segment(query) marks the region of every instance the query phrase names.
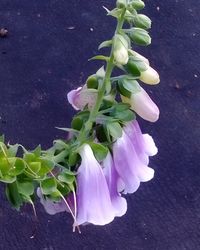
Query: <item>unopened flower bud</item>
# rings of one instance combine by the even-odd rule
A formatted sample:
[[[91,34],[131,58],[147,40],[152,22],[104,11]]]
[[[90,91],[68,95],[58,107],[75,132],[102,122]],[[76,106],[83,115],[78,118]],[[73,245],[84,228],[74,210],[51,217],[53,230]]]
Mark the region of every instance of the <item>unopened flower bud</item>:
[[[141,71],[140,80],[143,82],[147,84],[154,85],[158,84],[160,81],[159,75],[156,70],[155,71],[152,67],[148,66],[147,70],[142,72]]]
[[[136,26],[136,27],[144,29],[150,29],[151,27],[151,19],[145,15],[141,14],[138,14],[134,19],[134,23]]]
[[[139,0],[133,0],[132,4],[131,4],[134,9],[136,10],[140,10],[144,8],[145,7],[145,3],[143,1]]]
[[[147,93],[142,87],[141,90],[142,91],[137,92],[134,94],[132,94],[130,98],[129,98],[122,96],[121,95],[122,100],[124,103],[128,103],[131,105],[131,109],[135,111],[139,116],[146,120],[151,122],[155,122],[158,120],[159,116],[159,110],[157,106],[151,99]]]
[[[127,41],[123,36],[119,35],[115,35],[114,40],[113,49],[114,47],[114,54],[113,52],[115,61],[117,64],[123,65],[127,64],[129,58],[128,53],[128,43]]]
[[[86,82],[88,90],[89,89],[97,89],[98,87],[98,80],[96,75],[95,74],[90,76],[89,76]]]
[[[131,39],[135,44],[143,46],[149,46],[147,45],[151,44],[151,38],[146,30],[139,28],[132,28],[129,32],[128,34]]]

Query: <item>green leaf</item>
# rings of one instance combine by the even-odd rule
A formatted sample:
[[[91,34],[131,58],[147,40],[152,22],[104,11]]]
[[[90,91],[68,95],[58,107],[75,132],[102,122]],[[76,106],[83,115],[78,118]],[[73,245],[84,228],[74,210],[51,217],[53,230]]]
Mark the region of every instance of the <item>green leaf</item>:
[[[73,183],[75,180],[75,176],[74,175],[70,175],[66,172],[64,172],[58,175],[58,180],[67,184],[73,184]]]
[[[25,168],[25,164],[23,160],[19,158],[14,158],[15,160],[13,165],[12,168],[11,167],[8,173],[9,175],[16,176],[22,173],[23,173],[23,172]]]
[[[42,159],[41,162],[41,167],[38,173],[40,176],[44,176],[48,173],[53,170],[54,166],[54,162],[51,160],[47,158],[46,159]]]
[[[72,128],[76,130],[80,131],[83,125],[84,124],[82,119],[79,117],[74,117],[71,123]]]
[[[8,152],[8,156],[11,157],[15,157],[17,153],[19,146],[20,145],[16,144],[14,145],[9,145]]]
[[[114,112],[122,112],[129,109],[130,108],[130,104],[122,103],[123,102],[119,103],[118,103],[113,106]]]
[[[13,176],[5,175],[1,177],[0,180],[1,182],[8,183],[14,183],[16,180],[16,176]]]
[[[109,61],[110,58],[106,56],[102,55],[99,55],[95,56],[89,59],[88,61],[95,60],[100,60]]]
[[[28,181],[24,182],[19,182],[18,180],[17,184],[18,192],[23,195],[25,196],[29,196],[33,195],[34,191],[34,187],[33,182],[26,182]]]
[[[99,50],[105,47],[110,47],[112,44],[112,40],[107,40],[109,41],[105,41],[100,44],[98,48],[98,50]]]
[[[70,167],[73,166],[75,166],[79,158],[77,153],[75,152],[71,152],[69,155],[68,163]]]
[[[40,157],[41,153],[41,147],[39,144],[32,152],[36,157]]]
[[[23,202],[22,203],[22,199],[18,191],[17,185],[15,181],[14,183],[11,184],[7,184],[6,187],[6,194],[7,198],[14,208],[15,207],[18,211],[19,209]]]
[[[41,183],[41,188],[42,192],[44,195],[48,195],[52,193],[57,191],[57,184],[55,179],[53,178],[48,178],[44,180]]]
[[[113,122],[115,123],[109,123],[106,125],[110,135],[112,136],[114,140],[115,140],[121,137],[122,135],[122,128],[118,122]]]
[[[3,157],[0,157],[0,171],[1,175],[6,175],[8,172],[10,168],[10,164],[7,158]]]
[[[108,152],[108,148],[104,146],[101,144],[96,143],[92,142],[89,143],[92,149],[96,159],[99,161],[102,161],[106,157]]]
[[[29,165],[29,170],[30,168],[32,172],[37,173],[40,171],[41,167],[41,162],[29,162],[28,167]]]
[[[121,16],[123,10],[121,9],[116,8],[112,10],[110,10],[103,6],[103,8],[107,11],[107,15],[110,16],[112,16],[118,18]]]
[[[135,119],[135,114],[134,112],[130,110],[125,110],[127,111],[119,112],[114,112],[112,115],[122,122],[126,122],[131,121],[134,119]]]

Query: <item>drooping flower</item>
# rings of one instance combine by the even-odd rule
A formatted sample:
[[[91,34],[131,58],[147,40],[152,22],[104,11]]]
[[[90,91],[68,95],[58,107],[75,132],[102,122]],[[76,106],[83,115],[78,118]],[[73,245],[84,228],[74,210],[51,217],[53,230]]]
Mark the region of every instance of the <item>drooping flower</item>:
[[[122,96],[121,97],[123,102],[128,103],[131,105],[131,109],[135,111],[139,116],[148,121],[152,122],[156,122],[159,118],[159,109],[155,103],[154,103],[145,90],[141,87],[140,86],[140,91],[137,92],[131,95],[131,97],[129,98]]]
[[[95,105],[97,97],[97,90],[95,89],[88,89],[86,85],[82,86],[84,87],[78,87],[77,89],[73,90],[72,90],[67,94],[68,102],[72,105],[75,110],[83,110],[86,105],[88,105],[88,109],[90,109]]]
[[[153,154],[153,152],[156,153],[155,145],[152,140],[149,139],[149,136],[142,136],[140,130],[138,130],[137,123],[133,122],[134,123],[128,123],[123,130],[122,137],[115,142],[113,146],[113,157],[115,166],[118,173],[121,179],[121,184],[120,191],[124,190],[124,193],[133,193],[139,188],[140,182],[145,182],[151,180],[154,176],[154,170],[148,166],[148,156]],[[150,145],[154,149],[148,149]]]
[[[127,203],[125,199],[126,198],[121,197],[121,195],[118,191],[118,187],[120,179],[119,180],[119,176],[115,168],[114,163],[112,157],[110,153],[108,153],[107,156],[103,162],[102,165],[104,167],[103,169],[106,179],[110,193],[110,195],[113,208],[114,206],[115,212],[115,216],[122,216],[126,213],[127,209]]]
[[[80,150],[81,160],[82,158],[81,164],[78,170],[77,183],[77,216],[76,223],[79,225],[87,223],[91,223],[97,225],[104,225],[110,223],[114,218],[115,214],[115,210],[112,205],[109,191],[107,183],[101,165],[97,161],[94,156],[92,150],[88,144],[84,144]]]
[[[114,59],[116,63],[116,64],[123,65],[127,64],[129,58],[128,53],[128,43],[124,37],[118,34],[117,35],[116,34],[114,38],[113,51]]]

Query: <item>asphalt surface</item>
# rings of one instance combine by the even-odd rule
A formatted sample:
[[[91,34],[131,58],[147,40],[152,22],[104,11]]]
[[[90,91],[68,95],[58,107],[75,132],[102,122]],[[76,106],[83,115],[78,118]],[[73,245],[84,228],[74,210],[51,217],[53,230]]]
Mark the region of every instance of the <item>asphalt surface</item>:
[[[82,228],[82,234],[71,233],[72,218],[67,214],[59,214],[55,216],[47,215],[40,204],[36,204],[39,221],[36,229],[31,207],[27,206],[18,213],[11,209],[5,197],[3,183],[0,189],[0,250],[60,250],[65,249],[104,250],[196,250],[200,249],[200,134],[200,88],[199,84],[200,76],[200,62],[199,58],[200,44],[200,18],[199,13],[200,1],[168,0],[169,1],[147,0],[145,13],[153,19],[153,27],[151,33],[153,38],[151,47],[139,49],[144,55],[150,59],[152,65],[160,72],[161,82],[159,86],[151,87],[146,87],[153,99],[159,105],[161,112],[160,120],[155,124],[139,120],[143,131],[151,134],[154,138],[159,149],[159,154],[151,159],[151,165],[156,171],[155,178],[151,182],[143,184],[135,194],[127,196],[128,210],[125,216],[104,227],[86,226]],[[69,90],[83,84],[88,75],[93,73],[100,67],[100,63],[88,62],[88,59],[98,53],[97,48],[102,41],[110,38],[115,26],[115,21],[110,17],[106,17],[102,5],[112,9],[116,1],[57,0],[35,1],[17,0],[0,0],[0,28],[7,28],[9,32],[7,38],[0,38],[0,133],[4,133],[10,143],[20,143],[31,149],[41,143],[44,148],[49,147],[55,138],[64,138],[65,134],[55,129],[56,126],[61,127],[68,127],[74,110],[67,104],[66,95]]]

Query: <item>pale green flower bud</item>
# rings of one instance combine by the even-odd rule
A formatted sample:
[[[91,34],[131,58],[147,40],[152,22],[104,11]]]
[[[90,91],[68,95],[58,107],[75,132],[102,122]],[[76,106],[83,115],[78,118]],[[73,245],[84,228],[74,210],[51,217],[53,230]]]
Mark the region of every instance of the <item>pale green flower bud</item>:
[[[139,79],[143,82],[147,84],[154,85],[158,84],[160,81],[159,75],[156,70],[155,71],[152,67],[148,66],[147,70],[142,72],[141,73],[141,74]]]
[[[141,14],[138,14],[134,19],[134,23],[136,27],[144,29],[150,29],[151,27],[151,19],[145,15]]]
[[[145,3],[143,1],[139,0],[133,0],[131,6],[132,4],[132,7],[136,10],[140,10],[144,8],[145,7]]]
[[[113,53],[115,62],[120,65],[124,65],[127,64],[129,58],[128,53],[128,43],[126,39],[122,36],[118,34],[116,36],[115,34],[113,46],[114,51]]]

